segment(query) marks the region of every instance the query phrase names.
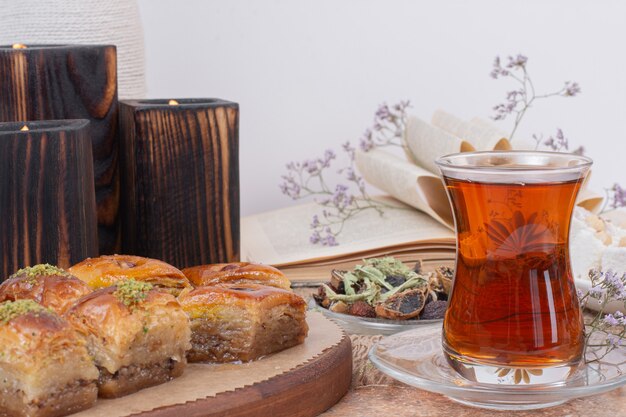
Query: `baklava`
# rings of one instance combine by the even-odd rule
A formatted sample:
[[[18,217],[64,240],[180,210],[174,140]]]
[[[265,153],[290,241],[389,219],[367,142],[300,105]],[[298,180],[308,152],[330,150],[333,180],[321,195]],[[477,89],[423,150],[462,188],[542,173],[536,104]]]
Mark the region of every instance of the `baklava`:
[[[90,287],[83,281],[73,276],[63,269],[47,264],[41,264],[21,269],[12,275],[0,285],[0,302],[24,299],[31,299],[42,305],[51,309],[61,315],[78,299],[91,292]]]
[[[98,371],[92,361],[83,340],[75,331],[69,323],[51,310],[42,306],[31,300],[19,300],[14,302],[8,301],[0,304],[0,415],[13,416],[43,417],[64,416],[91,407],[97,399],[97,385]]]
[[[231,284],[248,283],[253,283],[285,289],[290,289],[290,282],[282,272],[272,266],[243,262],[236,263],[214,264],[197,266],[184,269],[182,271],[189,280],[195,286],[208,286],[225,283]]]
[[[108,287],[114,285],[118,282],[130,279],[149,283],[157,287],[178,296],[180,291],[191,286],[188,280],[180,270],[169,264],[159,260],[129,255],[106,255],[95,258],[89,258],[69,268],[69,272],[86,282],[93,289]]]
[[[98,383],[99,395],[106,398],[112,398],[126,395],[144,388],[165,382],[182,374],[186,365],[185,353],[190,347],[190,328],[187,316],[174,296],[157,290],[151,284],[131,280],[120,282],[115,286],[98,290],[80,299],[66,314],[66,318],[87,341],[87,347],[100,371]]]
[[[305,318],[305,300],[288,290],[254,284],[224,284],[216,286],[200,287],[180,295],[179,300],[183,308],[190,318],[192,334],[191,342],[192,346],[186,357],[191,362],[225,362],[250,361],[275,352],[303,343],[309,330]]]

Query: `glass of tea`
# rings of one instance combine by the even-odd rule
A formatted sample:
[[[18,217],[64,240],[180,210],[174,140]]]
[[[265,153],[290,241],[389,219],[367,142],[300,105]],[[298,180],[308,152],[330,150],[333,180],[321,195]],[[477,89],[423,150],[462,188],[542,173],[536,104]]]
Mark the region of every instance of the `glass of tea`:
[[[494,151],[464,153],[445,156],[436,161],[441,171],[454,214],[457,238],[457,255],[454,281],[443,326],[443,351],[450,365],[465,378],[475,381],[500,384],[564,384],[577,370],[582,359],[584,344],[583,318],[571,272],[569,254],[569,227],[577,194],[592,162],[589,158],[568,153],[528,151]]]

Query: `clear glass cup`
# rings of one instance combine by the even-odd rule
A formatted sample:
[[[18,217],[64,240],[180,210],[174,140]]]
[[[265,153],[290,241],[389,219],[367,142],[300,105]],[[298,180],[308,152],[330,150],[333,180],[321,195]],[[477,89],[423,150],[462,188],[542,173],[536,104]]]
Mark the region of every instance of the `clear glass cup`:
[[[577,194],[592,162],[588,157],[564,153],[529,151],[495,151],[463,153],[445,156],[436,161],[442,173],[454,214],[457,238],[457,254],[455,277],[443,328],[443,351],[450,365],[464,377],[474,381],[502,384],[550,384],[564,382],[579,365],[583,354],[584,340],[583,318],[572,276],[569,257],[569,227]]]

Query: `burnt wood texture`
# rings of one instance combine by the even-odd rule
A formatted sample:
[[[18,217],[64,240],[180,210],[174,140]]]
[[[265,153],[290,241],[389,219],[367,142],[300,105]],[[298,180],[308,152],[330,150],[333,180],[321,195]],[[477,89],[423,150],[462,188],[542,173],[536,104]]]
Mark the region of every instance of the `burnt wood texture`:
[[[169,105],[167,100],[120,101],[120,166],[122,182],[122,211],[123,249],[125,253],[161,259],[180,268],[202,264],[238,261],[239,257],[239,225],[238,104],[217,99],[180,99],[177,105]]]
[[[20,123],[0,123],[0,205],[0,231],[1,281],[20,268],[40,263],[47,263],[67,267],[84,259],[98,254],[97,226],[93,171],[92,152],[87,120],[63,120]],[[25,124],[30,130],[20,131]]]
[[[119,175],[117,167],[117,139],[118,119],[116,46],[74,45],[27,45],[26,49],[16,49],[11,46],[0,46],[0,122],[72,119],[86,119],[90,121],[87,136],[91,141],[94,160],[94,171],[99,230],[99,247],[102,254],[118,252],[121,244],[118,215],[119,197]]]

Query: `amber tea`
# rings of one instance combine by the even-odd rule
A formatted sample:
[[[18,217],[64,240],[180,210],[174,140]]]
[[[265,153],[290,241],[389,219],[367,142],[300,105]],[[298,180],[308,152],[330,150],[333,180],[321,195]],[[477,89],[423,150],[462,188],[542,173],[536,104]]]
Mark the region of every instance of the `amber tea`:
[[[453,288],[444,322],[443,348],[451,364],[464,375],[479,379],[475,365],[486,367],[492,374],[494,382],[502,382],[508,375],[511,383],[551,382],[544,370],[552,367],[563,368],[564,372],[553,374],[560,379],[580,363],[584,345],[583,320],[570,268],[568,242],[570,220],[576,197],[590,161],[586,158],[567,154],[531,152],[504,152],[484,153],[478,152],[459,157],[446,165],[440,164],[454,213],[457,233],[457,260]],[[523,163],[516,160],[523,157]]]

